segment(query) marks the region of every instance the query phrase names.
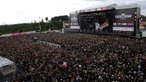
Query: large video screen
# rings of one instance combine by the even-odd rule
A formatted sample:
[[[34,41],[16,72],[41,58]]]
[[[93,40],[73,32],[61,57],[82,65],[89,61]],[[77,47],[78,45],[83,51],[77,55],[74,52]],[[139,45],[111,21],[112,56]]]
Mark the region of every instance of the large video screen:
[[[120,33],[118,32],[127,33],[133,33],[134,31],[135,22],[136,10],[135,8],[131,8],[129,9],[119,9],[115,11],[115,15],[113,23],[113,32],[117,32]]]
[[[70,13],[70,28],[73,29],[80,29],[80,27],[78,23],[78,13],[76,12],[72,12],[74,13]]]

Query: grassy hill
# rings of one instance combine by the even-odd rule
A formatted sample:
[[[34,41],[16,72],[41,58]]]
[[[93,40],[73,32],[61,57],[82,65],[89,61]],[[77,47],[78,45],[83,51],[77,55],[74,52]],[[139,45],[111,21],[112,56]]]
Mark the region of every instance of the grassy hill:
[[[39,29],[39,23],[24,23],[22,24],[5,25],[0,25],[0,35],[5,34],[14,33],[19,32],[34,31],[38,31]],[[66,15],[62,16],[56,16],[52,18],[51,17],[51,22],[47,22],[47,23],[42,20],[40,23],[41,27],[41,31],[45,31],[49,29],[57,30],[62,28],[63,27],[62,23],[64,22],[62,21],[68,21],[69,19],[70,18]]]

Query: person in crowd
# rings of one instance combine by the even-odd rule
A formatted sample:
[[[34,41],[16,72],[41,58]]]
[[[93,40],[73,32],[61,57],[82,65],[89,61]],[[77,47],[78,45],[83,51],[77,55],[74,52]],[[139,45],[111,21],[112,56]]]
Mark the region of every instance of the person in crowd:
[[[9,37],[3,38],[0,39],[0,50],[1,54],[0,55],[5,57],[15,62],[15,63],[17,67],[16,77],[12,79],[11,78],[11,82],[142,82],[145,80],[146,76],[145,72],[146,70],[145,60],[146,54],[146,43],[145,39],[137,39],[125,37],[117,36],[103,35],[77,34],[70,34],[52,33],[48,33],[46,34],[36,34],[16,36]],[[62,46],[57,48],[56,47],[50,46],[40,43],[36,42],[39,41],[44,41],[53,43],[57,44]],[[31,38],[35,37],[39,37],[37,41],[30,40],[30,36]]]

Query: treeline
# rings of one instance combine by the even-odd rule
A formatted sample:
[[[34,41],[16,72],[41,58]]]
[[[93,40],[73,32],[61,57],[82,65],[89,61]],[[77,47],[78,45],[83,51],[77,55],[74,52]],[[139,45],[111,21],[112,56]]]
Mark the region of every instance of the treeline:
[[[2,34],[6,34],[19,32],[34,31],[47,31],[49,29],[55,30],[60,29],[64,28],[63,27],[63,21],[68,21],[69,19],[70,18],[66,15],[62,16],[56,16],[52,18],[50,19],[52,20],[48,20],[47,16],[43,21],[43,19],[39,22],[41,23],[35,23],[37,22],[31,23],[18,24],[8,25],[1,25],[0,28],[0,36]]]

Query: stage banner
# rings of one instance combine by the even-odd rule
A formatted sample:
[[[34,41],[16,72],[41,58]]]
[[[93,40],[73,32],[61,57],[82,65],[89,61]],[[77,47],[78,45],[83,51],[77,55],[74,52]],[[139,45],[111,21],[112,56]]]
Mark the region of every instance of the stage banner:
[[[134,32],[135,22],[137,12],[136,14],[136,8],[130,8],[128,9],[121,9],[115,10],[115,16],[113,22],[113,32],[118,32],[119,34],[119,32],[123,33],[127,33],[127,32],[132,34]]]

